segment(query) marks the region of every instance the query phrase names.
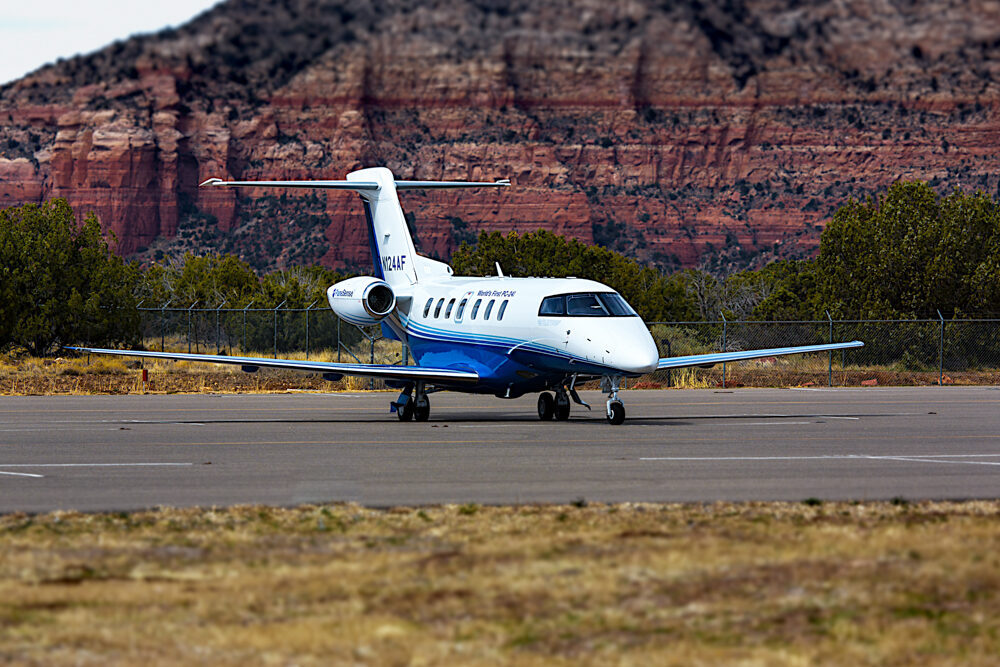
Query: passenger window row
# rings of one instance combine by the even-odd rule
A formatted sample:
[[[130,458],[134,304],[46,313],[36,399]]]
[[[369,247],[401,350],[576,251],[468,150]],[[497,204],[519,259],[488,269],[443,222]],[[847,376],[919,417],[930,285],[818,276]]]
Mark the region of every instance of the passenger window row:
[[[439,298],[434,306],[434,298],[430,297],[427,301],[423,310],[423,317],[428,319],[433,305],[433,318],[437,319],[441,316],[445,298]],[[477,299],[472,306],[470,320],[476,320],[484,299]],[[456,320],[460,320],[463,316],[468,302],[468,298],[463,298],[459,304],[456,313]],[[496,300],[491,298],[486,305],[483,314],[483,320],[489,320]],[[444,313],[444,319],[450,319],[456,300],[452,297],[447,303]],[[501,303],[498,310],[496,320],[502,320],[509,300],[505,298]]]

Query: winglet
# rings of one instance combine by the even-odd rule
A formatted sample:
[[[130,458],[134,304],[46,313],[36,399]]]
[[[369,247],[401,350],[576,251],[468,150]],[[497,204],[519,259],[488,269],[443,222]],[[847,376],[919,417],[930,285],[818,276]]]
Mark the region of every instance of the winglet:
[[[209,178],[200,184],[199,187],[214,186],[218,185],[224,182],[219,178]]]

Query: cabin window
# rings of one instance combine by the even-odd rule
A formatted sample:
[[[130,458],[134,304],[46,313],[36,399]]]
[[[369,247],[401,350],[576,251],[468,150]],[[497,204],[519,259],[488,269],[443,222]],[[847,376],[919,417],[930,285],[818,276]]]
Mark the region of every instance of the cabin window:
[[[438,318],[440,314],[442,307],[444,303],[444,299],[442,297],[438,302],[435,308],[434,314],[434,318]]]
[[[491,299],[488,303],[484,315],[484,320],[489,320],[491,312],[494,305],[495,300]]]
[[[542,302],[538,314],[540,316],[561,316],[566,314],[566,300],[564,295],[546,297]]]
[[[450,318],[456,299],[452,298],[448,303],[445,314],[446,319]]]
[[[425,307],[423,311],[423,317],[426,318],[428,317],[430,310],[431,307],[433,303],[433,297],[427,300]]]
[[[468,300],[463,298],[459,304],[458,309],[456,315],[456,319],[461,320]]]
[[[474,303],[471,314],[471,319],[475,320],[481,304],[482,299],[477,299]]]
[[[505,311],[508,304],[508,300],[506,298],[501,304],[498,313],[497,321],[502,320]]]
[[[538,316],[602,317],[637,317],[637,314],[619,294],[613,292],[603,293],[583,293],[555,295],[544,298],[541,303],[538,312]]]

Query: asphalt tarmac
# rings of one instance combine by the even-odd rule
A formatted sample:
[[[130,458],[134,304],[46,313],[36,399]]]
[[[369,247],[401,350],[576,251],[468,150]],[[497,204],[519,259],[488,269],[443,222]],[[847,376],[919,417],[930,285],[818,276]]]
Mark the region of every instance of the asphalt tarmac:
[[[575,405],[569,422],[539,422],[533,395],[512,401],[447,393],[433,394],[430,422],[402,423],[387,411],[392,394],[170,395],[0,398],[0,511],[121,510],[160,506],[205,506],[255,503],[283,505],[352,500],[374,506],[450,503],[515,503],[591,501],[701,501],[740,500],[997,498],[1000,494],[1000,387],[925,387],[844,389],[639,390],[623,392],[629,420],[617,428],[605,423],[603,395],[586,391],[582,397],[596,406],[593,414]]]

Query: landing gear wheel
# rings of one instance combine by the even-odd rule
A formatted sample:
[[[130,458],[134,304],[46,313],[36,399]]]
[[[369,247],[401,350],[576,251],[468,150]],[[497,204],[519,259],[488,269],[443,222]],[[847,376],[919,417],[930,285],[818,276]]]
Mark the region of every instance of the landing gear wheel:
[[[542,391],[539,396],[537,404],[538,415],[541,420],[546,421],[552,420],[555,412],[555,402],[551,394]]]
[[[614,401],[609,403],[607,416],[608,422],[612,425],[619,425],[624,423],[626,415],[624,405],[620,402]]]
[[[413,408],[413,418],[419,422],[427,421],[429,417],[429,413],[430,409],[429,400],[426,396],[417,399]]]
[[[554,414],[556,420],[563,421],[568,420],[570,413],[570,405],[569,398],[564,392],[556,395]]]
[[[410,421],[414,415],[414,406],[412,400],[409,400],[401,406],[397,408],[397,416],[400,422],[405,422]]]

